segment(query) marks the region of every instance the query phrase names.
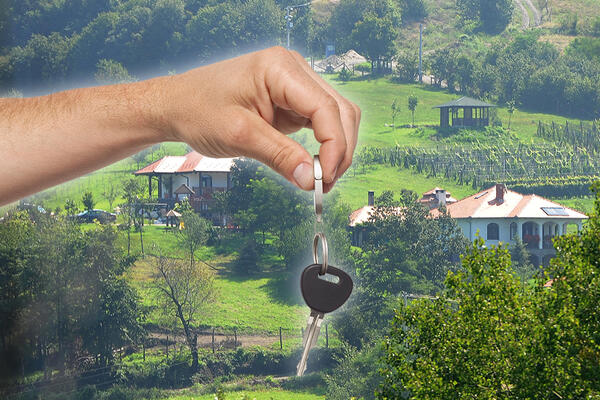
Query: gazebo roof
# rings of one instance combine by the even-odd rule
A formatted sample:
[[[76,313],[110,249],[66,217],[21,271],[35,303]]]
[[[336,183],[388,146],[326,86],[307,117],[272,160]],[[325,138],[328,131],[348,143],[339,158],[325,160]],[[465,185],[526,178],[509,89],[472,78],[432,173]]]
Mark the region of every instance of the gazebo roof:
[[[462,107],[482,107],[484,108],[497,107],[496,105],[485,102],[465,96],[447,103],[435,106],[432,108],[441,108]]]

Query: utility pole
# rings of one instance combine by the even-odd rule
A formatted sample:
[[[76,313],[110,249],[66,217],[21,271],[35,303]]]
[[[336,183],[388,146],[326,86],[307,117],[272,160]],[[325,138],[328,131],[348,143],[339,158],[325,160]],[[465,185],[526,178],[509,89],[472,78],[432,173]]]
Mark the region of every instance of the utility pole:
[[[419,50],[419,80],[421,84],[423,81],[422,59],[423,43],[423,25],[422,22],[419,26],[420,31]]]
[[[291,13],[292,11],[302,7],[306,7],[311,5],[312,1],[307,3],[291,6],[286,7],[286,15],[285,15],[287,36],[287,48],[289,51],[290,47],[290,38],[291,28],[293,27],[293,23],[292,21],[293,17]]]

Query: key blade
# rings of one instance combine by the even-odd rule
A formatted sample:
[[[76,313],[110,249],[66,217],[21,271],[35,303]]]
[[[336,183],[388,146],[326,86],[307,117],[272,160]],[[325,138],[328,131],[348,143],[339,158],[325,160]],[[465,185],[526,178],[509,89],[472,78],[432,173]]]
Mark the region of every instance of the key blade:
[[[311,349],[316,342],[315,337],[317,337],[320,330],[320,327],[324,314],[312,311],[307,322],[307,329],[303,338],[303,352],[300,361],[297,366],[297,376],[302,376],[306,370],[307,366],[307,360]]]
[[[317,317],[316,325],[314,329],[314,333],[312,337],[312,340],[309,347],[311,349],[316,346],[318,340],[321,327],[323,321],[323,317],[321,316],[322,317]]]

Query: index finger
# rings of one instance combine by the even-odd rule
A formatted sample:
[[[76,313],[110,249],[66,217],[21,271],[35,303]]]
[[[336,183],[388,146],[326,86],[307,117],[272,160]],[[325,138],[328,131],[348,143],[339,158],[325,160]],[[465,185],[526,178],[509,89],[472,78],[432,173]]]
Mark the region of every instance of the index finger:
[[[336,99],[322,87],[306,72],[289,51],[282,48],[277,48],[272,50],[276,52],[277,62],[270,64],[266,69],[264,81],[273,103],[279,107],[290,110],[310,120],[314,133],[315,138],[321,143],[320,156],[323,172],[323,180],[327,183],[331,183],[335,180],[338,168],[346,153],[347,145],[342,123],[339,106]]]

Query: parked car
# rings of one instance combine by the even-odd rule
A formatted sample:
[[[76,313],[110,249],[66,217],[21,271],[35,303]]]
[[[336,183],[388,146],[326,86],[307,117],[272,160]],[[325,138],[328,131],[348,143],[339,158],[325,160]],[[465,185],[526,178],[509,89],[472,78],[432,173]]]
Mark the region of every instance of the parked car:
[[[105,223],[114,222],[116,219],[116,214],[107,212],[103,210],[97,209],[87,210],[82,212],[78,214],[69,216],[71,218],[77,221],[82,223],[87,222],[92,222],[97,219],[100,223]]]

